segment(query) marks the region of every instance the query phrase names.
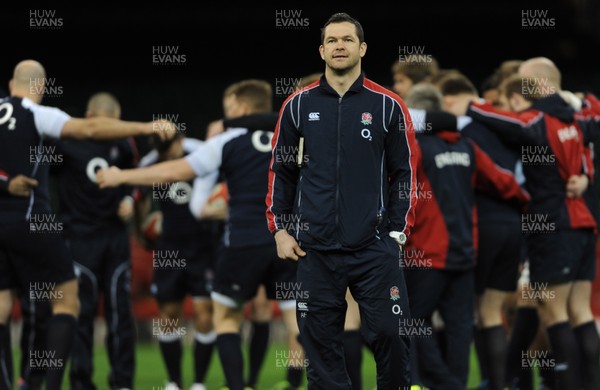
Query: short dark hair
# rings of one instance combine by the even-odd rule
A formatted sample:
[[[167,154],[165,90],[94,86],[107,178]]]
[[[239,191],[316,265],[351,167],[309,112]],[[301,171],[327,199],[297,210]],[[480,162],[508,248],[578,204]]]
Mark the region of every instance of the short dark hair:
[[[437,75],[440,71],[438,61],[431,55],[412,54],[407,56],[403,60],[395,62],[392,66],[392,73],[394,74],[401,73],[408,77],[413,83],[417,83],[428,80]]]
[[[346,13],[340,12],[341,13],[336,13],[331,16],[324,25],[321,30],[321,43],[323,43],[325,36],[325,30],[327,26],[331,24],[336,23],[348,22],[354,24],[358,38],[360,43],[364,42],[364,31],[362,25],[355,19]]]
[[[538,100],[544,96],[540,92],[538,88],[533,88],[533,91],[523,86],[530,85],[535,85],[535,78],[522,77],[518,74],[513,74],[504,79],[500,85],[499,90],[503,93],[506,98],[510,98],[513,94],[517,94],[522,96],[526,101],[531,102]]]
[[[439,88],[443,96],[451,95],[452,96],[462,94],[464,93],[478,95],[478,91],[472,82],[465,76],[461,74],[451,74],[439,81]]]
[[[491,90],[498,89],[501,80],[500,79],[499,74],[498,72],[494,72],[486,77],[481,84],[481,85],[480,89],[482,93]]]

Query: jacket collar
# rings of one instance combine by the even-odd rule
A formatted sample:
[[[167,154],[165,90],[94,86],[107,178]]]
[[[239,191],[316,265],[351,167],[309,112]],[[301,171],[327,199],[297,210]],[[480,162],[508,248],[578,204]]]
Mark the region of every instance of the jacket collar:
[[[364,75],[362,72],[355,81],[350,87],[346,94],[350,93],[348,92],[355,93],[360,92],[363,86],[364,82]],[[321,77],[319,86],[325,93],[332,94],[339,97],[339,94],[328,84],[324,74]]]

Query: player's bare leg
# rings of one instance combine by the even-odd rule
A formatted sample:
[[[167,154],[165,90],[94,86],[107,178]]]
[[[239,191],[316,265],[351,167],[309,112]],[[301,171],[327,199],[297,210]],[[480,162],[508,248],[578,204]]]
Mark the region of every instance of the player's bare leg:
[[[510,293],[498,290],[490,289],[486,289],[479,301],[479,317],[478,319],[481,327],[486,328],[503,325],[502,311],[504,303],[509,297]]]

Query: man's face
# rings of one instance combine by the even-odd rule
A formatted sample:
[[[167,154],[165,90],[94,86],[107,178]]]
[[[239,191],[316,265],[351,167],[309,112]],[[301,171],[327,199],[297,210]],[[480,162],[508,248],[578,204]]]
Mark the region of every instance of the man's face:
[[[325,62],[327,67],[339,74],[343,74],[356,67],[366,52],[366,43],[360,43],[356,32],[356,28],[351,22],[344,22],[340,23],[332,23],[325,28],[324,41],[319,49],[322,58]]]
[[[507,99],[508,103],[508,106],[511,111],[517,112],[521,112],[526,110],[531,106],[531,102],[528,101],[522,96],[517,93],[512,93],[510,97]]]
[[[406,98],[410,89],[413,85],[413,81],[402,72],[394,73],[393,79],[394,78],[393,90],[402,98]]]

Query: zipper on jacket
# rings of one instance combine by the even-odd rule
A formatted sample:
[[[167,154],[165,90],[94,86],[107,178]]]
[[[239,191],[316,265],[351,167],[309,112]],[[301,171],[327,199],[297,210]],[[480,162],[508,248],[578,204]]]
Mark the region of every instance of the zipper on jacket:
[[[342,97],[338,97],[338,107],[337,130],[337,145],[336,168],[336,183],[335,206],[335,226],[337,238],[339,239],[339,210],[340,182],[340,171],[341,137],[341,109]]]
[[[385,212],[383,191],[384,185],[384,171],[383,166],[385,159],[385,150],[382,157],[380,173],[380,187],[378,203],[377,218],[377,222],[376,231],[377,237],[380,233],[377,227],[383,222],[383,216]]]
[[[297,240],[299,239],[299,235],[301,223],[301,217],[302,213],[301,209],[302,201],[302,184],[303,178],[300,174],[299,183],[298,202],[297,206],[298,212],[298,216],[296,228],[296,233],[295,235]]]

